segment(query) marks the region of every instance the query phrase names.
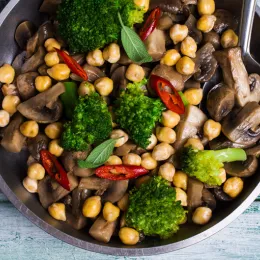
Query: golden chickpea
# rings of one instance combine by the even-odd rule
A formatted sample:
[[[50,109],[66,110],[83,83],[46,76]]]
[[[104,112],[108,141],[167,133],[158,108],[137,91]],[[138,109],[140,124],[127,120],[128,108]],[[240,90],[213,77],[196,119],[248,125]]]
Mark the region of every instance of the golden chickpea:
[[[161,142],[170,143],[168,144],[173,144],[176,140],[176,134],[174,130],[168,127],[157,127],[156,130],[156,135],[157,139]]]
[[[26,190],[31,193],[37,193],[38,185],[38,184],[37,180],[32,179],[27,176],[23,181],[23,185]]]
[[[118,206],[120,210],[125,211],[128,209],[129,203],[129,194],[127,193],[117,202],[117,206]]]
[[[174,154],[175,150],[174,149],[170,144],[166,143],[163,142],[155,146],[152,153],[152,157],[157,161],[162,161],[167,160],[170,156]]]
[[[221,131],[221,124],[211,119],[210,119],[206,121],[203,128],[204,134],[204,136],[208,138],[210,140],[212,140],[220,135]]]
[[[224,182],[223,191],[227,194],[232,198],[235,198],[242,192],[243,188],[243,180],[241,178],[237,177],[232,177],[228,179],[227,179],[225,183]]]
[[[83,81],[80,85],[78,89],[78,92],[79,96],[83,96],[81,97],[88,95],[92,94],[92,93],[96,92],[94,85],[92,83],[85,81]]]
[[[115,221],[119,216],[120,214],[120,209],[116,206],[114,205],[110,202],[106,202],[103,209],[103,216],[106,221],[111,222]]]
[[[162,113],[162,124],[166,127],[173,128],[179,124],[180,120],[180,115],[170,110],[168,110]]]
[[[103,51],[103,58],[110,63],[113,63],[111,64],[118,62],[120,58],[120,49],[119,45],[115,43],[111,43],[110,45],[106,47]]]
[[[139,82],[143,80],[145,76],[145,72],[143,68],[139,65],[135,64],[131,64],[128,68],[125,75],[128,80],[135,82]]]
[[[187,196],[186,192],[179,188],[175,188],[176,194],[176,201],[181,201],[181,205],[183,206],[187,206]]]
[[[190,74],[194,73],[195,68],[195,64],[192,59],[186,56],[183,57],[177,62],[176,67],[177,70],[180,74],[185,75],[192,75]]]
[[[63,128],[63,124],[59,122],[54,122],[56,123],[52,123],[48,125],[45,129],[45,134],[51,139],[56,139],[60,138],[60,137],[62,133]]]
[[[102,66],[105,62],[105,61],[103,57],[102,51],[98,49],[95,50],[90,52],[89,52],[86,58],[87,63],[92,66],[98,66],[96,67]]]
[[[36,89],[40,92],[43,92],[49,89],[52,85],[52,81],[50,77],[48,76],[40,76],[36,77],[35,81],[35,85]]]
[[[124,227],[120,229],[119,233],[119,237],[123,244],[128,245],[134,245],[138,243],[140,238],[139,235],[139,234],[135,229],[126,227]]]
[[[184,93],[185,98],[186,98],[189,103],[189,104],[194,105],[199,105],[201,103],[203,96],[203,90],[201,89],[193,88],[189,88],[191,89],[187,89]]]
[[[53,38],[50,38],[46,40],[44,45],[47,51],[50,52],[54,52],[55,50],[55,48],[60,50],[61,49],[61,45],[57,40]]]
[[[192,37],[188,36],[182,41],[181,46],[181,50],[182,54],[192,58],[195,58],[196,57],[197,45],[195,41]]]
[[[149,144],[146,148],[146,150],[151,150],[155,147],[157,143],[157,139],[155,135],[153,133],[149,139],[150,144],[149,142]]]
[[[173,164],[168,162],[167,162],[162,165],[161,165],[159,169],[158,174],[160,176],[164,179],[170,182],[174,181],[173,180],[173,179],[175,172],[175,168]]]
[[[204,207],[198,207],[193,214],[192,219],[192,221],[196,224],[200,225],[204,225],[208,223],[210,220],[212,216],[212,210],[210,208]]]
[[[99,196],[93,196],[91,197],[90,197],[84,202],[82,212],[84,216],[90,218],[94,218],[98,216],[101,210],[102,205],[101,202],[101,197]]]
[[[221,168],[220,171],[219,178],[221,179],[222,183],[223,184],[226,180],[227,179],[226,172],[224,168]]]
[[[2,102],[2,108],[11,115],[12,115],[17,111],[17,107],[21,102],[19,97],[18,96],[8,95],[6,96],[5,96]]]
[[[102,78],[97,79],[94,84],[95,87],[98,93],[102,96],[108,96],[113,90],[113,80],[109,79],[111,78],[106,77],[102,77]]]
[[[4,96],[11,95],[17,96],[18,95],[18,91],[17,87],[13,84],[4,84],[1,89]]]
[[[8,64],[4,64],[0,69],[0,82],[9,84],[13,82],[15,76],[15,72],[14,68],[10,65]]]
[[[27,173],[28,177],[35,180],[42,180],[44,178],[45,174],[45,170],[43,166],[41,164],[37,163],[32,163],[28,168]]]
[[[122,162],[121,158],[115,155],[111,155],[105,164],[106,165],[121,165],[122,163]]]
[[[140,177],[137,179],[136,178],[135,184],[136,188],[138,188],[143,184],[148,182],[149,180],[150,182],[151,176],[147,175]]]
[[[152,170],[156,168],[157,166],[157,161],[152,157],[150,153],[144,153],[141,158],[142,158],[141,166],[148,170]]]
[[[64,150],[60,145],[60,140],[58,139],[54,139],[56,140],[52,140],[49,144],[48,148],[49,152],[57,157],[60,157],[62,154]]]
[[[181,188],[183,190],[187,190],[188,178],[187,174],[185,174],[185,173],[181,171],[178,171],[174,174],[173,179],[173,185],[178,188]]]
[[[9,124],[10,120],[10,116],[8,112],[4,110],[0,110],[0,127],[5,127]]]
[[[128,154],[124,156],[123,156],[122,160],[124,165],[131,165],[140,166],[141,164],[142,159],[141,158],[139,155],[132,153],[130,153]]]
[[[46,64],[48,67],[52,67],[57,64],[59,64],[60,60],[57,52],[50,52],[46,54],[44,59]]]
[[[136,5],[146,12],[148,11],[150,3],[150,0],[134,0],[135,5]]]
[[[63,203],[53,203],[52,205],[48,207],[48,211],[49,213],[54,219],[62,221],[66,221],[66,211],[65,204]]]
[[[201,31],[205,33],[207,33],[211,31],[212,30],[217,19],[214,15],[204,15],[198,20],[197,24],[197,28]]]
[[[189,33],[188,27],[186,25],[176,24],[172,26],[170,30],[170,37],[173,41],[175,45],[180,42],[182,42],[188,35],[188,31]]]
[[[198,6],[197,4],[199,14],[202,15],[210,15],[214,13],[215,11],[215,1],[213,0],[198,0]]]
[[[62,81],[68,79],[70,76],[70,71],[69,67],[65,64],[56,64],[51,68],[47,70],[48,75],[52,78],[58,81]]]
[[[20,128],[20,132],[25,136],[29,138],[33,138],[37,136],[39,132],[39,127],[38,122],[30,120],[32,121],[27,121],[22,124],[21,124]]]
[[[162,64],[164,64],[168,66],[172,66],[176,65],[176,64],[181,57],[180,53],[176,50],[175,49],[171,49],[171,50],[166,51],[165,55],[163,57],[160,62]]]
[[[190,145],[193,149],[200,150],[204,150],[204,147],[200,139],[198,138],[189,138],[185,144],[184,147],[189,147]]]
[[[238,44],[238,39],[239,41],[237,34],[231,29],[230,29],[226,31],[222,34],[221,39],[221,44],[223,48],[232,48],[237,46]]]
[[[127,142],[129,138],[128,134],[126,134],[123,130],[119,129],[118,129],[111,131],[110,138],[113,139],[118,139],[115,145],[115,147],[119,147],[126,143]]]

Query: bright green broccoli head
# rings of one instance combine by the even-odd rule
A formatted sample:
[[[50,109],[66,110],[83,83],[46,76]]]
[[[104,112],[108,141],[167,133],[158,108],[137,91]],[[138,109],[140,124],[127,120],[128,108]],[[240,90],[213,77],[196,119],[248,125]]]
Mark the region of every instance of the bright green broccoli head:
[[[60,34],[68,43],[72,52],[87,52],[103,47],[107,44],[118,40],[120,36],[121,26],[118,19],[118,12],[120,12],[123,21],[126,26],[132,27],[136,23],[140,23],[143,21],[144,11],[139,8],[135,5],[133,0],[63,0],[58,11],[57,17],[59,24],[59,30]]]
[[[176,201],[176,193],[174,188],[168,185],[167,181],[166,181],[160,177],[153,177],[148,183],[144,183],[139,189],[134,188],[130,193],[129,200],[130,202],[128,210],[127,209],[126,220],[127,226],[132,227],[148,236],[159,236],[164,239],[170,237],[178,231],[180,223],[185,219],[186,212],[181,205],[181,201]]]

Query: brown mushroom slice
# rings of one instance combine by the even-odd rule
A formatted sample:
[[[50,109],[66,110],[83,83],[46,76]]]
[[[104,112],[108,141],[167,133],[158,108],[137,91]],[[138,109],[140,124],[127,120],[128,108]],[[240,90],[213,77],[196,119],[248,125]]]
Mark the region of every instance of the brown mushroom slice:
[[[25,101],[35,96],[37,92],[36,88],[35,87],[35,80],[37,76],[39,76],[40,75],[36,72],[29,72],[19,75],[17,78],[17,88],[20,96],[23,101]]]
[[[18,76],[20,73],[21,75],[21,69],[25,61],[26,57],[26,51],[24,51],[22,52],[16,56],[13,62],[12,63],[12,67],[13,67],[15,71],[15,75]]]
[[[86,58],[85,54],[81,53],[73,55],[72,56],[72,57],[78,64],[83,65],[85,62]]]
[[[129,180],[123,180],[119,181],[114,181],[105,192],[102,197],[103,200],[106,201],[110,201],[111,203],[115,203],[119,201],[125,194],[128,188],[128,186]]]
[[[38,31],[39,37],[39,46],[40,46],[44,45],[45,41],[50,38],[54,38],[55,36],[55,29],[52,23],[50,22],[52,21],[48,21],[44,23],[39,27]]]
[[[89,177],[95,174],[95,169],[81,168],[77,166],[75,166],[73,170],[73,174],[76,176],[81,177]]]
[[[128,82],[128,81],[125,76],[126,70],[126,66],[122,66],[118,65],[121,67],[116,68],[111,75],[111,79],[113,80],[114,84],[114,88],[112,94],[113,97],[119,97],[120,93],[122,90],[126,90]]]
[[[157,29],[164,31],[169,30],[173,25],[174,24],[172,18],[168,15],[169,14],[164,12],[160,18],[157,25]]]
[[[13,117],[11,121],[8,126],[4,129],[3,136],[2,141],[1,139],[1,144],[5,150],[6,150],[13,153],[17,153],[21,152],[26,140],[26,137],[20,133],[20,126],[23,122],[24,121],[22,116],[20,113],[16,113]]]
[[[195,179],[191,178],[188,179],[187,194],[187,203],[189,210],[192,210],[202,205],[203,201],[202,200],[202,194],[204,187],[203,183]]]
[[[17,107],[18,111],[24,116],[29,119],[32,120],[36,121],[40,123],[46,123],[44,124],[55,122],[59,120],[62,115],[62,105],[58,98],[61,94],[65,92],[65,88],[63,83],[57,83],[56,85],[46,91],[41,93],[22,103]]]
[[[232,201],[232,198],[223,191],[222,187],[218,187],[213,189],[213,193],[216,199],[220,201],[227,202]]]
[[[58,6],[61,4],[62,0],[44,0],[39,10],[40,12],[47,13],[50,15],[52,15],[56,14],[57,10],[58,10]]]
[[[87,218],[85,218],[82,214],[78,216],[74,216],[70,211],[66,210],[66,223],[73,227],[74,229],[79,230],[80,230],[86,227],[87,223],[88,223]]]
[[[120,51],[120,58],[118,62],[118,64],[126,66],[130,65],[132,62],[132,61],[128,56],[123,48],[121,48]]]
[[[43,134],[39,133],[36,137],[32,138],[29,138],[27,142],[27,146],[30,153],[33,158],[38,161],[40,160],[40,151],[48,149],[49,139],[45,134]]]
[[[186,81],[184,85],[184,90],[192,88],[192,89],[196,88],[194,89],[200,89],[201,87],[201,83],[195,80],[191,79],[190,79]]]
[[[19,96],[19,93],[17,88],[15,84],[4,84],[3,86],[2,84],[1,90],[3,95],[6,96],[8,95]]]
[[[149,10],[152,10],[156,8],[156,7],[160,7],[160,8],[163,12],[167,12],[175,14],[179,14],[183,12],[183,4],[181,0],[163,0],[165,1],[157,0],[152,0],[150,4]]]
[[[105,73],[99,68],[86,64],[83,67],[83,68],[86,72],[88,76],[88,81],[92,83],[98,79],[102,77],[105,77]]]
[[[47,70],[50,68],[45,64],[41,65],[38,69],[38,73],[42,76],[48,76]]]
[[[189,36],[190,36],[194,39],[197,44],[200,44],[202,40],[203,36],[201,31],[197,29],[197,20],[194,15],[190,14],[186,22],[185,23],[186,27],[187,26],[189,30]]]
[[[260,146],[259,144],[255,146],[246,150],[246,154],[249,156],[251,155],[256,157],[258,158],[260,154]]]
[[[203,42],[202,42],[203,44],[210,43],[212,44],[215,50],[216,50],[220,49],[221,45],[220,42],[220,38],[219,34],[213,31],[209,31],[211,32],[205,33],[203,35]]]
[[[197,5],[197,0],[181,0],[184,5]]]
[[[25,49],[28,41],[34,34],[36,30],[35,26],[32,22],[28,21],[23,21],[25,22],[20,23],[16,29],[15,34],[15,39],[20,48],[23,50]]]
[[[39,46],[39,35],[37,31],[32,37],[28,40],[26,48],[26,57],[27,59],[31,57],[36,51]]]
[[[75,216],[80,216],[82,213],[82,208],[83,204],[87,198],[91,196],[92,195],[92,191],[87,189],[81,189],[77,188],[72,191],[72,214]]]
[[[210,91],[207,96],[207,109],[210,115],[214,120],[218,122],[220,121],[231,112],[235,104],[235,95],[233,90],[223,83],[220,83],[210,90]]]
[[[127,142],[123,145],[115,149],[115,150],[114,154],[118,156],[124,156],[131,152],[131,151],[136,150],[137,146],[137,145],[130,141]]]
[[[206,206],[213,210],[215,210],[216,206],[216,200],[213,194],[206,188],[204,188],[202,192],[202,200],[204,203],[202,204],[206,204]]]

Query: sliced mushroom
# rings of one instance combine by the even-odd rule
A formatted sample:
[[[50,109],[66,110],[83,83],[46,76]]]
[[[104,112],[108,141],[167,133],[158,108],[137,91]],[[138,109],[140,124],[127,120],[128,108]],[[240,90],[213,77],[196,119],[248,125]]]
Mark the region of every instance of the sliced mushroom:
[[[222,188],[220,187],[215,188],[213,189],[213,193],[216,199],[220,201],[228,202],[232,200],[232,198],[224,192]]]
[[[57,10],[58,10],[58,6],[61,4],[62,0],[44,0],[39,10],[40,12],[47,13],[50,15],[52,15],[56,14]]]
[[[12,64],[12,68],[13,67],[15,71],[15,75],[18,76],[20,73],[21,75],[21,69],[25,61],[26,55],[26,51],[24,51],[22,52],[16,56]]]
[[[41,65],[38,69],[38,73],[42,76],[48,76],[47,70],[50,68],[45,64]]]
[[[100,69],[97,67],[91,66],[87,64],[85,64],[84,67],[83,67],[86,72],[88,76],[88,81],[92,83],[98,79],[102,77],[105,77],[105,73]]]
[[[27,166],[29,167],[31,164],[36,163],[37,163],[37,159],[36,161],[35,158],[30,155],[27,160]]]
[[[117,68],[116,68],[112,74],[111,75],[111,79],[113,80],[114,84],[114,88],[112,93],[113,97],[119,97],[120,94],[122,90],[126,90],[128,82],[128,81],[125,76],[126,70],[126,66],[121,66]]]
[[[202,199],[204,203],[205,205],[206,203],[206,206],[213,210],[215,210],[216,206],[216,200],[214,196],[208,189],[204,188],[202,192]]]
[[[28,21],[25,21],[18,25],[17,29],[16,27],[15,35],[15,39],[20,48],[23,50],[25,49],[28,41],[34,34],[36,30],[35,26],[32,22]]]
[[[167,13],[163,13],[163,14],[160,18],[157,25],[157,29],[165,31],[165,30],[169,30],[173,25],[174,24],[172,19],[171,18]]]
[[[203,36],[201,31],[197,29],[197,20],[194,15],[190,14],[186,22],[185,23],[186,27],[187,26],[189,30],[189,36],[190,36],[194,39],[197,44],[200,44],[202,40]]]
[[[50,123],[55,122],[59,120],[62,114],[62,105],[58,98],[61,94],[65,92],[65,88],[63,83],[59,83],[54,86],[48,90],[39,94],[24,102],[20,104],[17,108],[20,113],[27,118],[42,123]]]
[[[84,229],[82,228],[86,227],[87,223],[88,223],[87,218],[85,218],[82,214],[78,216],[74,216],[70,211],[66,210],[66,223],[73,227],[74,229],[79,230]]]
[[[137,146],[137,145],[130,141],[127,142],[123,145],[117,148],[116,149],[114,153],[115,155],[120,156],[124,156],[131,152],[131,151],[136,150]]]
[[[215,50],[221,49],[220,48],[220,38],[219,34],[213,31],[209,31],[211,32],[205,33],[203,35],[203,44],[210,43],[212,44]]]
[[[181,0],[184,5],[197,5],[197,0]]]
[[[19,96],[19,93],[17,88],[15,84],[4,84],[1,89],[4,96],[11,95],[15,96]]]
[[[196,88],[194,89],[200,89],[201,87],[201,83],[195,80],[191,79],[189,79],[189,80],[185,82],[184,87],[185,91],[187,89],[193,88],[192,89]]]
[[[76,176],[81,177],[89,177],[95,174],[95,169],[81,168],[77,166],[75,166],[73,170],[73,174]]]
[[[118,62],[120,65],[128,66],[129,65],[133,62],[132,61],[128,56],[123,48],[121,49],[120,50],[120,58]]]
[[[72,214],[75,216],[79,216],[81,215],[83,203],[84,203],[86,199],[92,195],[92,191],[87,189],[81,189],[77,188],[73,190],[72,195]]]
[[[246,154],[249,156],[251,155],[256,157],[258,158],[260,154],[260,146],[259,144],[255,146],[246,150]]]
[[[48,149],[49,139],[46,135],[40,133],[34,138],[29,138],[27,142],[28,149],[31,155],[35,160],[39,161],[40,159],[40,151]]]
[[[38,32],[36,33],[28,40],[26,48],[26,57],[27,59],[31,57],[36,51],[39,46],[39,36]]]
[[[195,179],[191,178],[188,179],[187,194],[187,203],[189,210],[192,210],[202,205],[203,201],[202,200],[202,194],[204,186],[203,183]]]
[[[179,14],[183,12],[183,4],[181,0],[167,0],[163,1],[159,0],[152,0],[150,4],[150,8],[148,9],[152,10],[156,8],[156,7],[160,7],[160,8],[163,12],[167,12],[175,14]]]
[[[105,192],[102,197],[103,200],[106,201],[110,201],[111,203],[115,203],[119,201],[125,194],[128,188],[128,185],[129,181],[127,180],[124,180],[120,181],[114,181],[110,186]]]
[[[78,54],[72,55],[72,58],[76,61],[77,61],[78,64],[83,65],[84,64],[86,59],[84,58],[86,57],[85,54],[80,53]]]

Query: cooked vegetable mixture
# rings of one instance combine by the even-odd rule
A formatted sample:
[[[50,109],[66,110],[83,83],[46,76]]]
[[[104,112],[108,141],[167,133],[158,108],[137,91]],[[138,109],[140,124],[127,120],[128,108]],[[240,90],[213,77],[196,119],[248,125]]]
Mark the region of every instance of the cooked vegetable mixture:
[[[260,78],[258,74],[248,74],[242,60],[237,33],[238,23],[236,17],[226,10],[216,8],[214,0],[183,1],[135,0],[63,0],[60,5],[57,1],[44,0],[40,10],[49,14],[51,18],[35,31],[31,22],[25,21],[16,28],[15,39],[22,52],[17,55],[12,64],[3,64],[0,70],[3,98],[0,112],[1,144],[8,152],[19,153],[26,146],[29,154],[27,176],[23,181],[23,186],[28,192],[37,194],[42,205],[54,219],[65,222],[77,230],[84,229],[96,240],[107,243],[112,239],[119,239],[126,245],[135,245],[150,236],[165,239],[172,237],[189,221],[197,225],[206,225],[219,207],[225,203],[231,203],[243,191],[245,178],[252,176],[258,168],[260,111]],[[216,69],[220,66],[222,74]]]

